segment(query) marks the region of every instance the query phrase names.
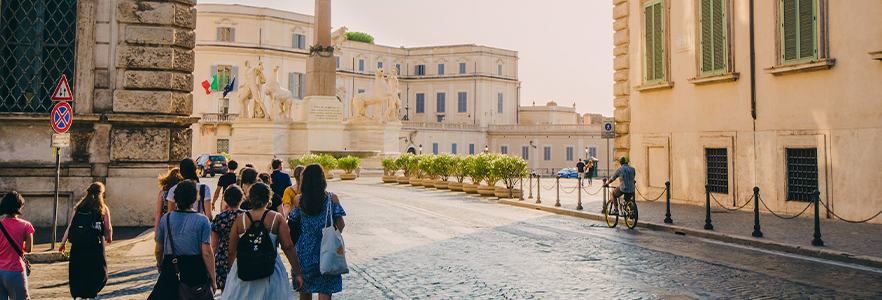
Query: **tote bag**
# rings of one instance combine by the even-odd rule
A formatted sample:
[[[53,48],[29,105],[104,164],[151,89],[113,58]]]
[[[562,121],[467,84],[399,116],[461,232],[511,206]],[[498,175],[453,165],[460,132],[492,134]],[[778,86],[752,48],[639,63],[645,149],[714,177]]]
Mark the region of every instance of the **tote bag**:
[[[333,219],[331,209],[332,198],[329,193],[327,201],[325,223],[329,226],[322,228],[322,238],[321,242],[319,267],[321,275],[341,275],[349,272],[345,257],[345,246],[340,231],[336,230],[333,225]]]

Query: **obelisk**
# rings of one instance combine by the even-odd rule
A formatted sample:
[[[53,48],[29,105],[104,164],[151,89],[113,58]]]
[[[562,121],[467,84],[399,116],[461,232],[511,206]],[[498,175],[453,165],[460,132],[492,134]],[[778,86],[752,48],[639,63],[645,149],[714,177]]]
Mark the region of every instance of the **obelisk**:
[[[336,72],[336,61],[332,51],[327,51],[329,46],[331,46],[331,0],[315,0],[314,40],[313,49],[319,49],[323,50],[311,52],[307,62],[306,89],[306,96],[335,96],[336,82],[335,74]]]
[[[343,120],[343,105],[337,98],[335,94],[336,86],[336,61],[331,42],[331,0],[315,0],[314,39],[307,62],[305,98],[301,104],[301,120],[306,122],[306,145],[307,151],[315,151],[342,150],[348,147],[348,139],[344,133],[345,127]]]

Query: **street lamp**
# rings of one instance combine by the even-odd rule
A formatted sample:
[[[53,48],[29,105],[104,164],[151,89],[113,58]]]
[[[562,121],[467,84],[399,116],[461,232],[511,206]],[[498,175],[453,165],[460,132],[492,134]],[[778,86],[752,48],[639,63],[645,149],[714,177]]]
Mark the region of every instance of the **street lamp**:
[[[419,146],[419,154],[422,154],[423,152],[423,147],[421,143]]]
[[[406,113],[405,117],[401,120],[404,121],[409,121],[409,102],[405,107]]]
[[[486,145],[485,144],[484,152],[487,153],[489,152],[489,147]]]
[[[587,147],[585,147],[585,158],[588,159],[589,157],[589,148]]]

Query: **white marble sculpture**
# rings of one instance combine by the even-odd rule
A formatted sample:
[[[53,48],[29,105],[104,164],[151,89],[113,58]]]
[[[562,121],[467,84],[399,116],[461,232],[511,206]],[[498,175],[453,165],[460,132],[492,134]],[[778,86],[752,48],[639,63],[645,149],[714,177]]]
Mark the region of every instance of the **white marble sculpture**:
[[[271,106],[277,106],[277,119],[282,120],[291,118],[291,108],[294,101],[292,92],[282,87],[278,80],[278,75],[279,65],[274,65],[272,73],[269,74],[269,79],[266,85],[266,93],[269,97],[269,102]]]
[[[238,100],[241,104],[241,117],[246,119],[254,117],[272,119],[272,117],[267,112],[264,102],[263,94],[261,87],[266,81],[264,76],[262,63],[258,63],[258,67],[252,67],[250,61],[246,59],[245,66],[245,75],[239,85],[240,91]],[[251,108],[252,101],[254,104],[253,110]]]
[[[375,81],[373,90],[369,93],[361,93],[353,97],[350,106],[351,113],[355,121],[365,121],[369,120],[378,121],[384,121],[385,117],[381,114],[375,113],[373,118],[369,118],[366,113],[367,106],[377,105],[379,109],[383,104],[387,104],[387,108],[394,106],[393,100],[389,91],[389,87],[385,83],[383,76],[383,69],[378,69],[375,73]]]
[[[347,27],[344,26],[333,32],[332,31],[331,39],[331,43],[335,49],[335,54],[340,54],[342,45],[344,42],[348,41],[348,37],[345,35],[348,31]]]
[[[399,88],[398,73],[398,68],[392,68],[391,73],[388,77],[388,85],[389,87],[388,92],[391,99],[387,104],[386,109],[384,116],[385,122],[398,122],[398,113],[400,109],[401,104],[401,100],[399,96],[401,92]]]

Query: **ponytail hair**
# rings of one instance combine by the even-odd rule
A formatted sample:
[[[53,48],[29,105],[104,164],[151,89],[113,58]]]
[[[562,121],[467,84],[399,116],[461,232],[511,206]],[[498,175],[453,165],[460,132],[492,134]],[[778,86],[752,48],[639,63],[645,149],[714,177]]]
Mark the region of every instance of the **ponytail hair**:
[[[105,188],[104,184],[98,182],[94,182],[88,187],[86,191],[86,195],[76,204],[75,209],[84,208],[82,207],[88,208],[92,210],[97,211],[101,214],[105,214],[105,205],[103,195],[104,197]]]

